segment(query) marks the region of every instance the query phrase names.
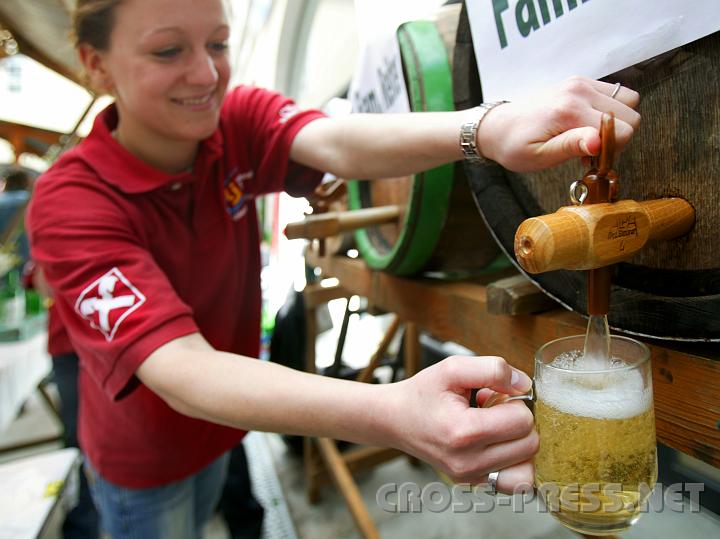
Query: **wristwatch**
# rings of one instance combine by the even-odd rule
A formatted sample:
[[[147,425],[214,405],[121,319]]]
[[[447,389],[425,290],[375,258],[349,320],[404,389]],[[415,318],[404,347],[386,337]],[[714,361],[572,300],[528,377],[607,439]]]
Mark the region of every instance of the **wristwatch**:
[[[460,146],[465,159],[474,164],[485,164],[493,162],[483,156],[477,145],[477,132],[482,121],[489,111],[497,106],[509,102],[505,100],[488,103],[484,103],[472,109],[478,113],[474,119],[462,124],[460,131]]]

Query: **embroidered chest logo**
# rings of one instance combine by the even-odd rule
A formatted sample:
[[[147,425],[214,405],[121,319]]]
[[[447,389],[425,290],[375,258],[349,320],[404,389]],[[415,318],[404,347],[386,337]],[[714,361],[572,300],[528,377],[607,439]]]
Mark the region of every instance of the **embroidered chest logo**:
[[[107,341],[112,341],[120,325],[130,314],[141,306],[146,301],[146,297],[123,275],[118,268],[113,268],[85,289],[78,298],[75,305],[76,312],[89,322],[92,327],[102,332]]]
[[[244,185],[245,181],[250,180],[254,175],[253,171],[249,171],[241,173],[237,173],[237,169],[233,169],[224,182],[224,193],[226,208],[232,219],[236,221],[245,216],[247,212],[247,202],[253,198],[252,193],[247,193]]]
[[[283,124],[287,122],[291,118],[301,111],[295,103],[291,103],[284,106],[280,109],[278,113],[279,117],[279,123]]]

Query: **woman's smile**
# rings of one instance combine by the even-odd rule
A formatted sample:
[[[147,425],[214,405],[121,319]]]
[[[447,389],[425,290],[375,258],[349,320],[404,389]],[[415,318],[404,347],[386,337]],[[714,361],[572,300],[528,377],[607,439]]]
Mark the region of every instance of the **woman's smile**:
[[[205,110],[209,108],[214,104],[212,99],[215,94],[215,91],[199,96],[176,98],[171,98],[171,102],[177,105],[193,110]]]

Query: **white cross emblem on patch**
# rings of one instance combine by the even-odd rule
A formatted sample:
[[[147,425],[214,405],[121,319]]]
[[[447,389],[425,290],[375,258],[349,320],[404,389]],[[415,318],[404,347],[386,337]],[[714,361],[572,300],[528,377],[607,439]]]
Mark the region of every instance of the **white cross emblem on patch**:
[[[80,294],[75,305],[75,311],[90,323],[91,327],[100,331],[109,343],[113,339],[122,321],[145,302],[146,298],[122,273],[118,268],[113,268],[108,272],[90,285]]]

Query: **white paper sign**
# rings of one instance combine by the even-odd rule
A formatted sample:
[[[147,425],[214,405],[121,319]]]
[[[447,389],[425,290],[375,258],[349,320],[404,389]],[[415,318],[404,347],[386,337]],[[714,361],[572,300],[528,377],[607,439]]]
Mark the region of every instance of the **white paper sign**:
[[[397,29],[402,23],[423,18],[434,8],[443,4],[442,0],[356,0],[355,4],[360,45],[360,53],[357,67],[350,86],[349,97],[353,105],[353,112],[410,112],[410,106],[403,74],[400,50],[396,35]]]
[[[349,94],[353,112],[410,112],[410,106],[404,81],[399,47],[394,31],[373,41],[361,49],[358,66],[351,84]]]
[[[720,0],[466,0],[477,62],[485,101],[516,99],[576,74],[596,79],[605,76],[720,30]]]

